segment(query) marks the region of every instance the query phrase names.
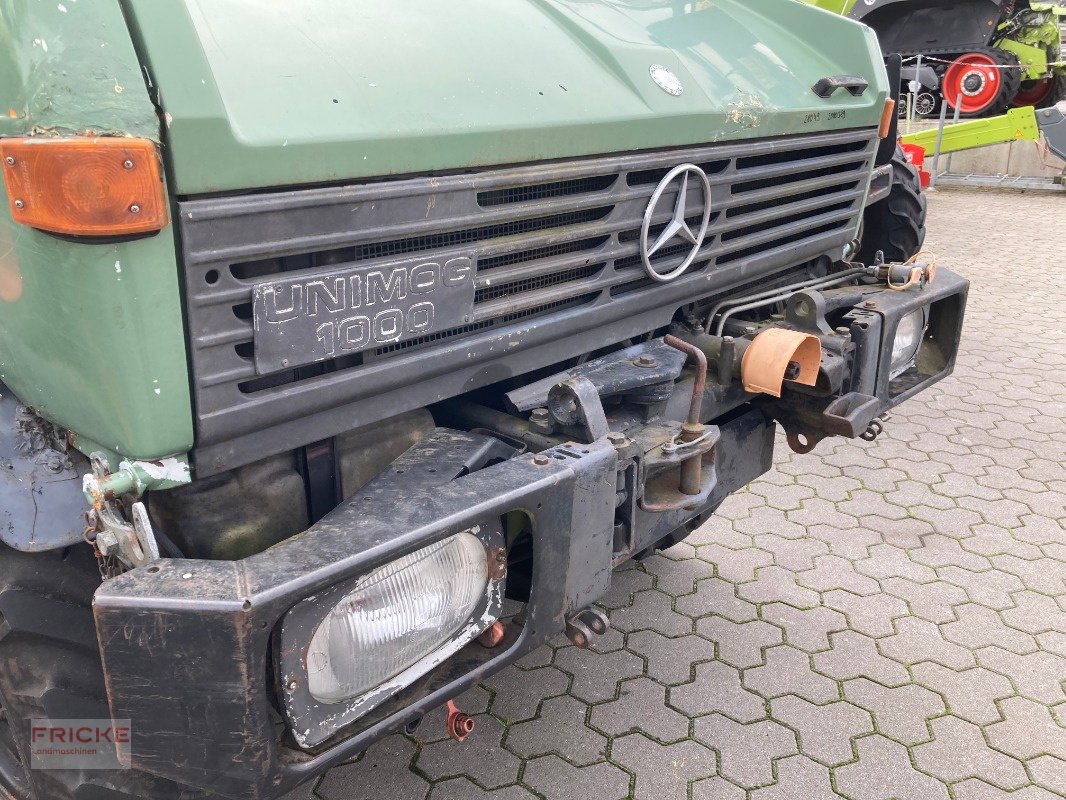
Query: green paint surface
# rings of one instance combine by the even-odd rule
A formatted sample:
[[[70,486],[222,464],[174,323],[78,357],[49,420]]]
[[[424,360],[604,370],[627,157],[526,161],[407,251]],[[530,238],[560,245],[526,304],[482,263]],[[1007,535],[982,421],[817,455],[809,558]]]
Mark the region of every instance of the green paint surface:
[[[82,449],[104,448],[109,454],[145,459],[186,452],[192,445],[192,414],[173,231],[170,225],[155,236],[119,243],[77,243],[12,223],[5,186],[0,183],[0,379],[23,401],[78,435]],[[159,126],[119,6],[99,0],[45,3],[34,0],[0,0],[0,135],[127,134],[159,140]]]
[[[126,0],[126,7],[168,120],[167,135],[175,191],[189,194],[468,168],[584,155],[877,125],[887,88],[874,34],[848,19],[831,16],[791,0],[677,2],[673,0],[409,0],[402,3],[320,0],[270,4],[268,14],[246,0]],[[870,79],[872,89],[859,99],[839,91],[830,101],[817,98],[809,89],[820,77],[854,73]],[[677,98],[659,88],[648,74],[651,64],[665,65],[679,76],[685,92]]]

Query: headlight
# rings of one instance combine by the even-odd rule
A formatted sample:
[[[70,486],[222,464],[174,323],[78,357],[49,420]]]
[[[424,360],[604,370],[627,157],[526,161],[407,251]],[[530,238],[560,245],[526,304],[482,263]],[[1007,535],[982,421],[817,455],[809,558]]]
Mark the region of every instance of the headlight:
[[[924,307],[911,312],[902,318],[897,327],[892,349],[890,372],[890,378],[894,379],[911,367],[914,363],[923,339],[927,324],[927,308]]]
[[[357,719],[432,670],[487,629],[501,615],[502,572],[495,559],[505,551],[490,544],[502,544],[502,533],[473,528],[408,554],[353,581],[303,601],[288,614],[281,627],[281,666],[286,692],[286,705],[297,741],[312,746],[328,738],[338,728]]]
[[[457,639],[453,639],[484,594],[488,583],[486,552],[480,540],[468,533],[462,533],[402,558],[362,578],[316,629],[307,653],[308,685],[313,698],[326,703],[337,703],[361,695],[420,662],[447,641],[466,644],[483,630],[472,626]]]

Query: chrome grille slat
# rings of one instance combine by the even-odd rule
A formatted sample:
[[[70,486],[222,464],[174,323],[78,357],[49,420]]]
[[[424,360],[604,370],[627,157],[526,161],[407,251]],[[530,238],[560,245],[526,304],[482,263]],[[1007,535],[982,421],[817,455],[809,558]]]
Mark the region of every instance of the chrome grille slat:
[[[389,371],[407,369],[427,351],[453,353],[452,339],[468,339],[470,351],[461,368],[476,368],[482,343],[493,353],[491,341],[532,330],[526,321],[552,315],[577,330],[583,315],[621,325],[651,309],[667,321],[679,304],[719,291],[722,283],[766,275],[838,248],[854,234],[877,139],[873,130],[852,131],[598,157],[442,176],[388,179],[354,185],[180,201],[176,221],[180,224],[200,447],[213,454],[266,425],[281,429],[307,414],[358,402],[368,392],[403,382]],[[346,267],[386,264],[424,254],[432,260],[473,253],[477,262],[475,306],[471,321],[417,340],[259,378],[253,363],[252,286],[275,277],[318,277]],[[712,211],[706,241],[688,273],[670,284],[644,284],[637,237],[657,177],[682,162],[709,165]],[[702,192],[691,184],[687,214],[696,219],[702,212]],[[664,205],[651,221],[653,231],[667,222],[672,211]],[[338,418],[307,431],[327,435]],[[329,385],[329,401],[306,393]],[[252,410],[258,415],[256,424],[242,415]]]

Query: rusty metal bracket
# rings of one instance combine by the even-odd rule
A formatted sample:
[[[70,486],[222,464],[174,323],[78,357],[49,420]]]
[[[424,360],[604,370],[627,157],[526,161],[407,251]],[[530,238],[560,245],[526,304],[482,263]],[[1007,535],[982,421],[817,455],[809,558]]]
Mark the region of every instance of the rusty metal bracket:
[[[595,637],[606,633],[610,624],[609,617],[601,610],[590,606],[567,617],[565,633],[571,643],[580,648],[587,648]]]
[[[582,433],[587,443],[606,437],[609,430],[604,410],[597,388],[587,377],[575,377],[558,384],[550,390],[547,403],[548,410],[554,420],[561,426],[571,431],[576,429]]]

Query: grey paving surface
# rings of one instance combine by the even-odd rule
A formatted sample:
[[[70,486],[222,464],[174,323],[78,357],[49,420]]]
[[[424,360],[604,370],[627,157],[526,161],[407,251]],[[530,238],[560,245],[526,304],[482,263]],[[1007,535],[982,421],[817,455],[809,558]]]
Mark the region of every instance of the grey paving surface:
[[[593,653],[560,643],[543,648],[462,698],[459,705],[477,716],[477,730],[462,746],[444,738],[441,719],[428,719],[415,738],[389,737],[352,764],[334,770],[312,791],[325,800],[416,798],[716,800],[939,800],[1040,800],[1066,796],[1066,271],[1061,260],[1066,233],[1066,201],[1057,197],[943,191],[931,197],[929,249],[972,280],[968,324],[955,377],[900,408],[877,443],[827,441],[804,457],[779,448],[775,471],[726,502],[717,518],[679,546],[619,575],[606,603],[616,627]]]

